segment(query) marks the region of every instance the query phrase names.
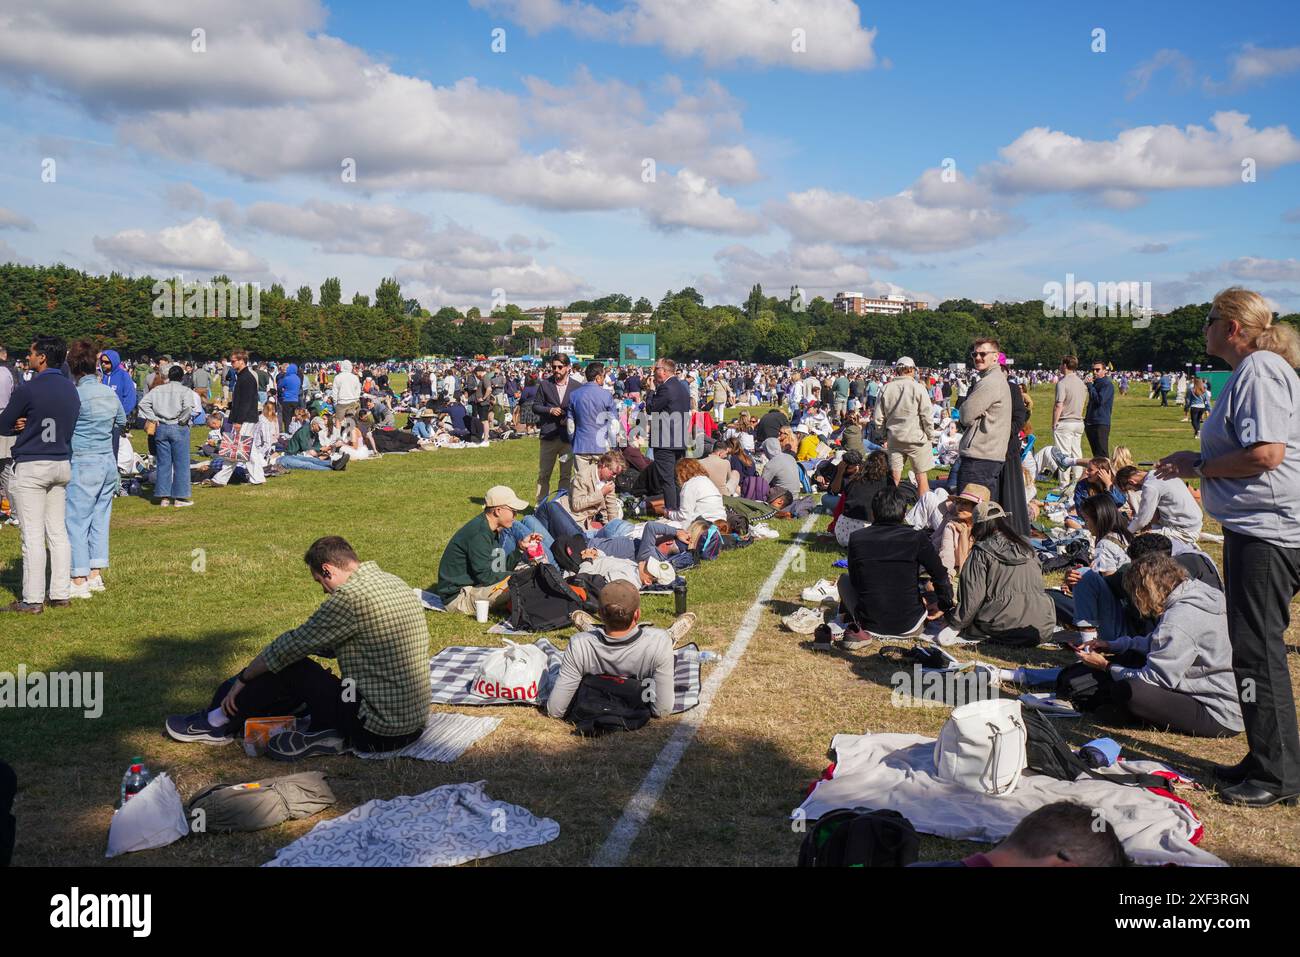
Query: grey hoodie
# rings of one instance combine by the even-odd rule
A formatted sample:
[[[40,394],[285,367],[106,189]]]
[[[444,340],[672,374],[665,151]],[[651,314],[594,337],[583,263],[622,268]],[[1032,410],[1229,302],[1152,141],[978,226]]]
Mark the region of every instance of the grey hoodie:
[[[672,638],[662,629],[640,625],[632,634],[619,639],[610,638],[601,628],[574,634],[563,656],[559,674],[545,706],[550,717],[562,718],[568,710],[583,677],[589,674],[604,674],[641,679],[648,689],[652,687],[654,692],[648,703],[655,718],[671,714],[674,702],[674,655]]]
[[[1038,560],[1030,547],[1012,542],[996,533],[983,541],[975,543],[960,571],[960,597],[952,625],[959,631],[969,629],[973,632],[993,637],[1021,633],[1026,643],[1036,643],[1029,640],[1035,632],[1038,640],[1047,641],[1053,633],[1056,619],[1054,603],[1046,593]]]
[[[800,467],[796,459],[782,449],[778,440],[773,438],[764,441],[763,448],[768,457],[762,472],[770,487],[779,488],[796,496],[800,495],[802,488],[799,476]]]
[[[1111,652],[1140,651],[1148,656],[1142,668],[1126,668],[1113,664],[1109,670],[1115,680],[1136,679],[1190,696],[1200,702],[1221,725],[1233,731],[1242,731],[1244,727],[1232,665],[1232,650],[1229,642],[1224,593],[1198,580],[1186,580],[1169,594],[1164,611],[1150,636],[1120,637],[1110,642]]]

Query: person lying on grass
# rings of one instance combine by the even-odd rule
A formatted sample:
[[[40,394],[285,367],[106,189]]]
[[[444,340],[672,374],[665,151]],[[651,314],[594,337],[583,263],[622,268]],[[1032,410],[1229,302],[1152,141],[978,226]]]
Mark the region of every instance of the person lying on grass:
[[[185,743],[225,744],[242,735],[245,719],[295,714],[304,708],[311,722],[308,731],[286,731],[270,738],[267,756],[287,761],[318,754],[338,754],[350,749],[380,752],[397,751],[419,737],[427,721],[431,692],[429,670],[429,634],[422,604],[408,584],[370,562],[361,563],[352,547],[342,537],[330,536],[315,540],[303,556],[312,576],[328,597],[306,622],[274,639],[252,662],[218,688],[207,709],[167,718],[164,729],[171,738]],[[312,656],[338,658],[339,677],[312,660]]]

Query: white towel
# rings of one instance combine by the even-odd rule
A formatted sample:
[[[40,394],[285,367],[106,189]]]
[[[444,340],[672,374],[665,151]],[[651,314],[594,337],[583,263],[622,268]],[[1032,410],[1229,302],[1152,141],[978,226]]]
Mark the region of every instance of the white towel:
[[[396,752],[355,752],[358,757],[365,759],[383,759],[401,757],[446,763],[453,761],[479,740],[494,730],[501,723],[502,718],[476,717],[454,713],[432,713],[420,738]]]

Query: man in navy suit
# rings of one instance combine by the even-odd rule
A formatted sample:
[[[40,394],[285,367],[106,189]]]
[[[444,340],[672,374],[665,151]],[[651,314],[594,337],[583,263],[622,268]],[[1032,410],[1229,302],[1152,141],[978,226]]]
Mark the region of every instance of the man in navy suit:
[[[586,383],[572,391],[568,415],[573,422],[572,442],[573,468],[577,473],[590,475],[591,485],[597,484],[594,474],[600,456],[612,449],[619,423],[618,406],[613,396],[605,387],[606,370],[601,362],[590,362],[584,370]]]
[[[653,469],[663,495],[665,511],[676,510],[679,506],[676,464],[684,456],[691,415],[691,400],[687,385],[675,375],[675,361],[665,358],[657,361],[653,370],[654,390],[646,401],[646,410],[650,415],[650,445],[653,452]]]
[[[539,504],[550,493],[550,480],[557,458],[560,463],[560,487],[567,489],[570,483],[573,459],[568,427],[568,412],[575,389],[570,379],[570,361],[567,355],[556,353],[548,362],[553,375],[541,379],[532,407],[539,420],[540,447],[536,499]]]

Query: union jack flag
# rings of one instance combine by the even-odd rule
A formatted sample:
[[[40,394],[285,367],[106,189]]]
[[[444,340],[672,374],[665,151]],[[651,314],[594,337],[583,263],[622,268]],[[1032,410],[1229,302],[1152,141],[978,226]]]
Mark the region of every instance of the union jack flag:
[[[251,453],[252,436],[242,436],[237,433],[223,433],[218,448],[218,456],[229,462],[249,462]]]

